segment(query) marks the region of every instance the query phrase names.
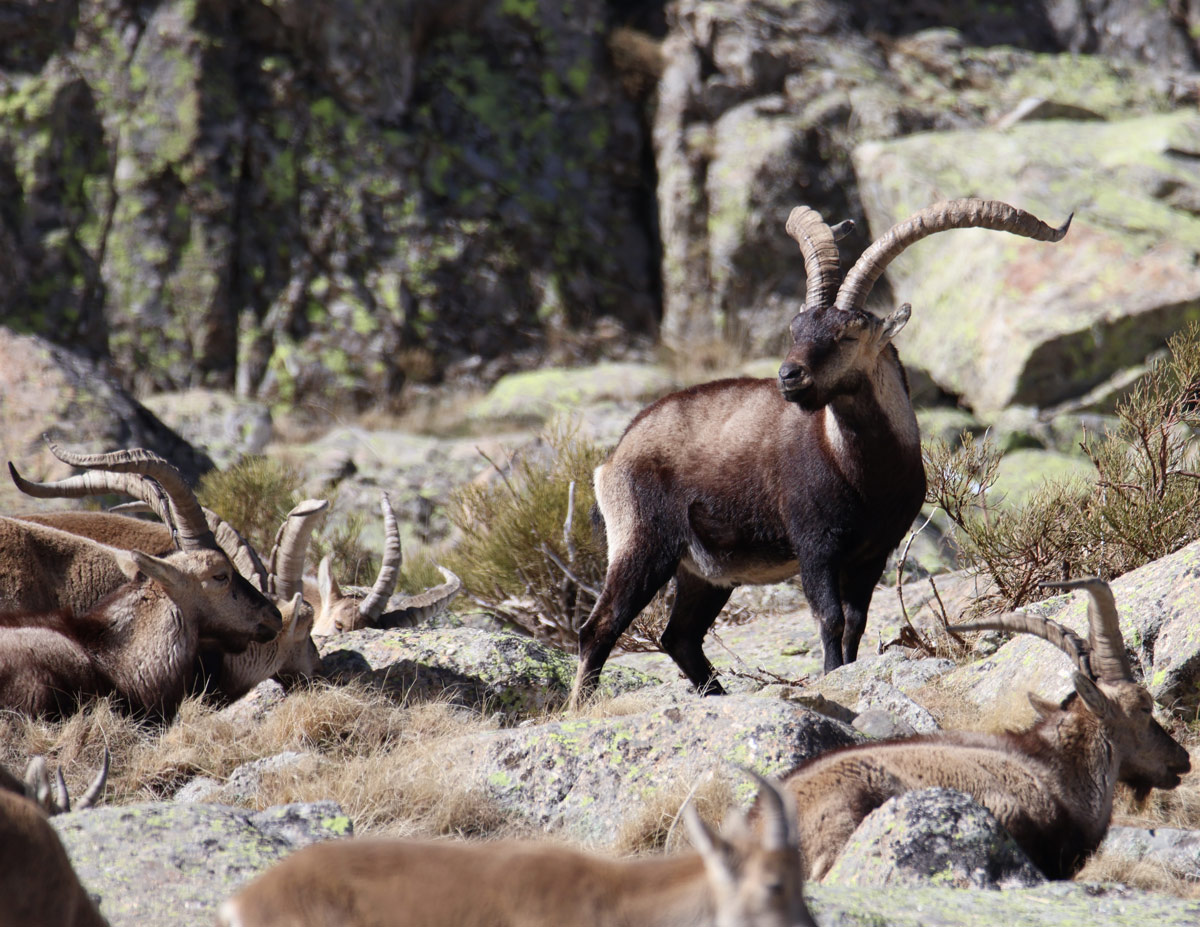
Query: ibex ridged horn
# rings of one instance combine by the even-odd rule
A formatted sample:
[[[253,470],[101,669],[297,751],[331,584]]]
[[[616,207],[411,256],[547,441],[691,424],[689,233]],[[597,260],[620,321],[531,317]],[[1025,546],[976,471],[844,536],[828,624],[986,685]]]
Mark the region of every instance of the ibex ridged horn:
[[[78,454],[66,450],[47,438],[48,447],[56,457],[69,465],[86,469],[96,469],[122,473],[136,473],[156,480],[166,493],[178,532],[180,548],[184,550],[207,549],[219,549],[216,541],[194,492],[176,468],[158,455],[145,449],[137,448],[99,454]]]
[[[299,503],[288,513],[277,533],[269,562],[270,573],[274,576],[275,592],[280,598],[289,600],[298,592],[302,592],[305,557],[318,518],[329,506],[328,500],[308,499]]]
[[[370,592],[359,604],[359,611],[369,626],[374,624],[383,612],[389,598],[395,589],[402,560],[401,544],[397,521],[387,493],[383,492],[381,496],[381,510],[384,518],[385,534],[385,544],[379,574]]]
[[[832,303],[838,291],[840,255],[836,243],[837,235],[824,221],[818,212],[806,206],[797,206],[791,212],[786,223],[786,231],[799,245],[805,265],[806,287],[805,310],[810,311],[826,308]],[[853,223],[848,220],[837,225],[842,237],[853,228]]]
[[[959,199],[938,203],[921,210],[906,220],[894,226],[867,249],[846,275],[836,297],[837,307],[848,310],[861,310],[875,282],[890,263],[909,246],[929,235],[950,229],[978,227],[1007,232],[1040,241],[1057,242],[1064,237],[1070,225],[1073,214],[1059,228],[1051,227],[1030,213],[999,201],[972,199]]]
[[[1075,632],[1052,620],[1019,612],[1013,612],[969,623],[953,625],[951,629],[955,632],[994,630],[1031,634],[1049,642],[1057,647],[1069,657],[1080,671],[1090,678],[1095,679],[1088,646]]]
[[[1119,618],[1114,597],[1109,584],[1096,576],[1067,581],[1038,583],[1043,588],[1068,590],[1085,589],[1089,594],[1088,612],[1090,660],[1097,679],[1107,682],[1133,681],[1132,666],[1126,651],[1119,625]]]
[[[8,465],[11,478],[21,492],[37,498],[75,498],[112,493],[118,493],[131,496],[155,515],[174,533],[176,528],[172,519],[169,501],[162,487],[155,482],[130,473],[87,472],[51,482],[37,482],[28,480],[21,476],[10,461]]]

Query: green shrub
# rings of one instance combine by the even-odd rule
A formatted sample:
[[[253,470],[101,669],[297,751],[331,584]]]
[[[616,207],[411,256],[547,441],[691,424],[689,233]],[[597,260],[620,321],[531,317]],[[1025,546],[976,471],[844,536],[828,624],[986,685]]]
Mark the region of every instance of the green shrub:
[[[1012,509],[994,506],[988,498],[1000,457],[995,448],[965,435],[957,449],[937,439],[925,446],[929,502],[944,509],[954,526],[954,539],[966,564],[993,580],[994,588],[977,603],[982,610],[1012,609],[1044,596],[1038,582],[1092,574],[1110,579],[1173,552],[1200,537],[1200,447],[1195,436],[1200,423],[1200,325],[1193,324],[1170,339],[1168,356],[1156,363],[1117,408],[1116,429],[1085,437],[1081,447],[1097,471],[1093,483],[1080,480],[1050,481],[1024,504]]]
[[[460,576],[469,595],[539,639],[571,649],[577,644],[578,629],[588,616],[603,583],[607,559],[603,533],[592,526],[590,513],[594,503],[592,472],[607,453],[566,426],[544,435],[550,451],[549,461],[522,456],[506,471],[497,468],[495,478],[461,487],[451,497],[448,515],[462,537],[446,558],[446,565]],[[667,610],[661,594],[635,623],[619,645],[627,649],[655,648]]]

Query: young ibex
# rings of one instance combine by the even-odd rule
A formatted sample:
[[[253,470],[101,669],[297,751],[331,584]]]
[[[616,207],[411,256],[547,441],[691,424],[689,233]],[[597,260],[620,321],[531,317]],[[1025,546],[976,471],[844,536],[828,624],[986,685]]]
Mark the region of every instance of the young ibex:
[[[379,573],[373,587],[362,596],[344,593],[333,576],[330,557],[326,556],[319,563],[316,584],[305,577],[305,597],[319,603],[313,631],[315,636],[326,636],[367,627],[410,627],[444,612],[461,588],[461,580],[449,570],[439,567],[444,583],[414,595],[393,596],[402,560],[401,545],[398,524],[387,493],[381,493],[381,507],[385,531],[385,545]],[[311,596],[315,584],[316,596]]]
[[[62,714],[73,709],[78,700],[114,693],[132,713],[171,718],[190,685],[201,637],[230,652],[242,652],[250,643],[270,641],[281,631],[280,611],[234,569],[230,559],[220,550],[191,492],[177,491],[178,473],[157,456],[141,450],[85,457],[58,452],[73,465],[137,472],[157,479],[167,493],[162,509],[178,539],[179,550],[163,557],[101,545],[84,538],[40,525],[0,518],[0,546],[9,582],[0,620],[0,705],[34,714]],[[77,583],[65,583],[62,563],[91,565],[91,569],[65,575]],[[22,549],[47,555],[35,563],[14,559]],[[57,603],[38,604],[49,589],[62,597]],[[57,574],[52,553],[61,554]]]
[[[1010,614],[968,625],[956,625],[956,630],[998,629],[1035,634],[1061,648],[1076,663],[1075,692],[1058,705],[1029,694],[1039,719],[1029,730],[999,734],[947,732],[887,743],[861,745],[829,752],[799,767],[783,781],[799,808],[799,829],[808,878],[819,879],[825,875],[862,819],[888,799],[911,790],[942,786],[967,793],[988,808],[1049,878],[1069,878],[1098,846],[1109,826],[1116,782],[1125,782],[1141,798],[1153,788],[1173,789],[1190,767],[1189,754],[1152,718],[1153,700],[1147,690],[1133,681],[1111,590],[1101,579],[1086,579],[1048,586],[1071,589],[1082,588],[1090,592],[1088,643],[1054,621],[1021,614]]]
[[[936,231],[979,226],[1044,241],[1060,241],[1070,222],[1054,229],[1025,212],[995,201],[956,200],[929,207],[897,225],[867,249],[839,286],[837,235],[812,209],[797,207],[786,226],[801,248],[807,277],[806,303],[790,324],[792,344],[776,379],[729,379],[696,386],[659,399],[636,416],[608,459],[594,473],[597,506],[608,533],[608,565],[603,589],[580,635],[580,663],[571,701],[592,691],[615,641],[662,586],[675,576],[677,596],[660,643],[690,680],[702,692],[723,692],[702,649],[702,640],[738,583],[778,583],[799,572],[802,587],[820,626],[825,672],[855,660],[873,591],[888,557],[916,516],[926,493],[918,430],[905,374],[892,341],[910,317],[907,303],[883,319],[863,310],[871,287],[890,262],[910,245]]]
[[[49,823],[43,809],[26,795],[26,785],[6,771],[0,770],[0,896],[4,897],[2,922],[23,927],[107,927],[107,923],[82,885],[55,830]]]
[[[765,813],[759,838],[744,833],[727,839],[712,832],[689,805],[684,818],[698,852],[656,859],[612,860],[562,847],[527,841],[476,843],[353,838],[308,846],[261,875],[219,908],[218,923],[222,927],[357,927],[395,922],[418,927],[715,927],[816,927],[803,901],[793,810],[779,786],[762,779]]]

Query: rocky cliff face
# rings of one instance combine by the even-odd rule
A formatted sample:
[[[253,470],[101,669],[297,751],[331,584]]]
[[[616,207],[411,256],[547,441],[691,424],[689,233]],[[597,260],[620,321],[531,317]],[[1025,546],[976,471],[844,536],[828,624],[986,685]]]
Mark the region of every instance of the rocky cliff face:
[[[653,250],[642,219],[648,199],[641,185],[642,142],[636,110],[616,80],[604,42],[611,22],[602,0],[561,3],[532,1],[241,3],[199,2],[19,4],[10,16],[29,42],[7,43],[0,78],[0,118],[9,141],[0,154],[0,255],[12,270],[0,286],[0,316],[23,330],[46,334],[98,356],[108,353],[129,381],[142,389],[206,382],[287,400],[301,395],[393,393],[406,377],[435,378],[454,363],[486,361],[543,345],[555,330],[589,327],[606,315],[642,330],[655,319]]]
[[[302,399],[377,402],[412,381],[492,379],[509,369],[621,350],[631,332],[656,332],[680,350],[720,339],[771,354],[803,288],[802,269],[781,220],[797,201],[860,224],[861,234],[845,243],[846,259],[856,257],[887,217],[862,194],[857,147],[920,133],[985,129],[1033,96],[1047,99],[1024,118],[1113,121],[1194,106],[1200,3],[1147,4],[1130,0],[1032,0],[986,5],[764,0],[621,2],[617,0],[366,0],[161,0],[62,0],[6,4],[0,66],[0,248],[0,320],[112,362],[125,384],[139,390],[215,384],[283,403]],[[921,180],[931,195],[1001,194],[980,177],[941,173]],[[968,394],[970,385],[934,370],[944,389]],[[1087,371],[1093,386],[1111,371]]]

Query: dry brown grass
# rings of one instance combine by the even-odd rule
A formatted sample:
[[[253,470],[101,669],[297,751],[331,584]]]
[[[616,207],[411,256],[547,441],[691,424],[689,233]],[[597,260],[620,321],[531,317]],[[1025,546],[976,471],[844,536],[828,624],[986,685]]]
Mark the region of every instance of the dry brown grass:
[[[1090,859],[1075,877],[1076,881],[1091,883],[1118,882],[1143,890],[1168,894],[1183,898],[1200,898],[1200,884],[1185,877],[1159,862],[1147,860],[1131,861],[1126,857],[1110,852],[1099,852]]]
[[[19,774],[30,756],[43,754],[62,767],[72,794],[83,791],[107,748],[113,758],[104,803],[117,804],[166,799],[198,775],[224,780],[240,765],[287,751],[308,752],[314,761],[263,773],[259,787],[244,803],[255,810],[286,802],[331,799],[339,802],[361,832],[425,835],[499,836],[517,832],[515,825],[483,796],[463,784],[462,771],[449,768],[438,759],[438,748],[453,738],[496,728],[496,722],[461,708],[438,702],[401,706],[375,691],[360,687],[319,685],[292,693],[260,721],[238,720],[195,699],[185,701],[174,723],[166,729],[140,725],[114,712],[103,700],[59,724],[6,715],[0,722],[1,760]]]
[[[699,777],[678,775],[644,796],[642,804],[623,821],[613,845],[614,850],[622,855],[655,853],[680,850],[686,843],[686,836],[681,817],[683,806],[690,801],[695,805],[702,819],[715,828],[727,817],[735,802],[734,789],[727,779],[704,774]]]

